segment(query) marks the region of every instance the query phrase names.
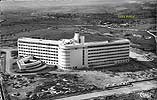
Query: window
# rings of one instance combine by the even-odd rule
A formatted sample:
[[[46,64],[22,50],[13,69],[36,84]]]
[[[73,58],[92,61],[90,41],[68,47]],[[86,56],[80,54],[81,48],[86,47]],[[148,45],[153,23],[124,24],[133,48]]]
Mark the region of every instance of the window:
[[[23,43],[30,44],[43,45],[54,46],[58,46],[58,44],[48,44],[35,42],[28,42],[19,40],[18,43]]]
[[[122,52],[112,53],[106,54],[96,55],[88,56],[88,58],[92,58],[96,57],[105,56],[103,57],[107,56],[120,55],[125,55],[123,54],[129,55],[129,51],[125,51],[127,52]]]
[[[112,62],[116,61],[116,62],[120,60],[124,60],[122,61],[127,60],[128,62],[128,58],[118,58],[114,59],[107,59],[109,60],[105,59],[101,61],[96,61],[88,62],[88,64],[92,64],[105,62]]]
[[[130,47],[128,46],[123,47],[125,46],[120,46],[116,47],[118,46],[114,47],[105,48],[97,49],[92,49],[88,50],[88,52],[95,51],[106,50],[113,51],[114,50],[127,49]]]
[[[88,55],[95,54],[107,53],[111,53],[123,51],[129,51],[129,47],[128,49],[122,50],[109,51],[96,52],[88,53]]]

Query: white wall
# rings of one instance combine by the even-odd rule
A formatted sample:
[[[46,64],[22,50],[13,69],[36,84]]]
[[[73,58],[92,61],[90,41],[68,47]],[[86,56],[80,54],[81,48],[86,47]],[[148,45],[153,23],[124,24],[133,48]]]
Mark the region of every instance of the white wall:
[[[72,49],[70,52],[70,61],[71,67],[77,66],[78,68],[82,67],[82,58],[83,56],[82,49]]]

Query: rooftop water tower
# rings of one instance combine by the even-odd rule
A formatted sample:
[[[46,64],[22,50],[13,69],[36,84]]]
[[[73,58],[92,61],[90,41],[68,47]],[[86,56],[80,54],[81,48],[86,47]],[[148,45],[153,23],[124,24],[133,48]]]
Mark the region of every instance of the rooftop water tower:
[[[75,32],[74,37],[75,42],[80,43],[80,36],[79,32]]]
[[[80,36],[80,43],[83,44],[85,43],[85,36]]]

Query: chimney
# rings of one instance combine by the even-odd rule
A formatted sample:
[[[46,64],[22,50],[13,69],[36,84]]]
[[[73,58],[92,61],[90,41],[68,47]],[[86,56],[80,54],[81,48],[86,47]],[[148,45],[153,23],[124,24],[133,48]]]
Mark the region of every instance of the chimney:
[[[75,32],[74,39],[77,43],[81,42],[79,40],[80,36],[79,32]]]
[[[85,43],[85,36],[80,36],[80,43],[83,44]]]

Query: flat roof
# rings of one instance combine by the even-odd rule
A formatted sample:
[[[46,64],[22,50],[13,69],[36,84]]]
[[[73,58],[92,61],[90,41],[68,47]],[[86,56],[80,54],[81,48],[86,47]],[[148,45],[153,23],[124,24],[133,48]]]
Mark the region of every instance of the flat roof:
[[[79,34],[82,36],[85,36],[85,42],[98,42],[107,41],[112,42],[117,40],[121,40],[119,38],[111,37],[112,36],[107,36],[99,34],[96,34],[84,33]]]
[[[102,41],[92,42],[88,42],[84,44],[87,46],[98,45],[96,44],[100,45],[104,45],[110,43],[110,44],[119,43],[127,43],[131,42],[127,39],[119,39],[121,40],[108,41]]]
[[[72,39],[74,36],[74,32],[73,34],[65,33],[63,35],[61,34],[57,34],[56,32],[57,36],[54,34],[52,34],[54,35],[47,38],[42,39],[34,38],[35,37],[31,38],[32,37],[28,38],[29,37],[24,37],[18,38],[20,39],[18,40],[23,39],[23,41],[31,41],[40,43],[40,42],[44,43],[42,42],[49,43],[53,42],[53,44],[56,43],[54,44],[59,44],[58,40],[65,39]],[[111,42],[117,40],[121,40],[119,39],[114,37],[101,35],[102,34],[96,34],[84,33],[80,33],[80,36],[85,36],[85,40],[86,44],[88,42],[98,42],[107,41]]]
[[[30,38],[35,38],[39,39],[40,38],[46,40],[52,40],[57,41],[63,39],[72,39],[74,37],[74,33],[78,30],[80,29],[76,27],[63,26],[65,27],[58,27],[58,29],[50,28],[51,29],[46,29],[36,30],[29,33],[26,34],[28,35],[20,35],[22,36],[26,36],[26,37],[28,36]],[[105,31],[101,29],[103,28],[96,27],[95,29],[95,25],[94,28],[94,30],[90,30],[88,34],[88,30],[87,32],[80,31],[82,30],[79,31],[80,35],[85,36],[85,42],[96,42],[105,41],[109,41],[120,40],[118,39],[117,38],[113,36],[113,37],[108,35],[104,35],[104,31],[105,33],[109,33],[109,30]],[[97,29],[98,30],[94,31],[96,29]]]
[[[30,38],[26,37],[22,37],[17,40],[23,39],[22,40],[22,41],[31,42],[42,43],[49,44],[53,43],[51,44],[59,44],[60,42],[56,40],[50,40],[42,39]]]

